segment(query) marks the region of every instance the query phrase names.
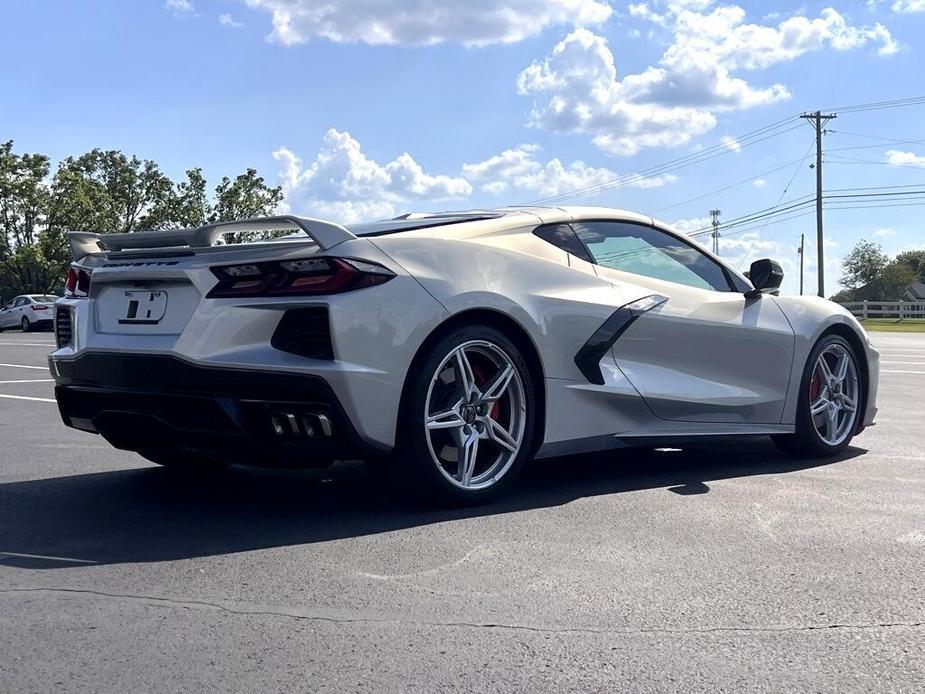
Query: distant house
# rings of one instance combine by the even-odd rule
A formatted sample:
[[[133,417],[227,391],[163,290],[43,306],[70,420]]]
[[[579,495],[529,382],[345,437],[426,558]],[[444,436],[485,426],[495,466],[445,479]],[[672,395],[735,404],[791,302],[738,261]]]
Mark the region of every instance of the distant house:
[[[917,282],[909,285],[904,292],[902,299],[908,301],[925,302],[925,283],[921,282]]]

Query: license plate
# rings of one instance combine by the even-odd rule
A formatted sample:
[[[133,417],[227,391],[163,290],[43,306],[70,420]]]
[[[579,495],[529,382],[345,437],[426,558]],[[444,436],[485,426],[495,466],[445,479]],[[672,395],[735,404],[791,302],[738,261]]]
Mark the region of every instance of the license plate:
[[[130,324],[153,325],[158,323],[165,315],[167,302],[167,293],[163,291],[149,291],[140,290],[136,291],[124,291],[125,300],[122,315],[118,322],[122,324]]]

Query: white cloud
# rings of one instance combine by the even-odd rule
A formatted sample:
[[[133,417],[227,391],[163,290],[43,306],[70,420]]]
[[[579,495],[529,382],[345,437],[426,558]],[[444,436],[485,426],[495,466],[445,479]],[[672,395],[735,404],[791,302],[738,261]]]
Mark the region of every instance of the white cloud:
[[[481,190],[488,193],[497,194],[513,190],[528,192],[539,197],[547,197],[609,183],[622,178],[633,188],[656,188],[675,181],[677,177],[670,175],[651,177],[636,176],[631,174],[622,177],[614,171],[603,167],[598,168],[590,166],[577,159],[566,166],[556,157],[543,164],[536,156],[540,149],[538,145],[528,144],[512,148],[481,162],[463,165],[462,172],[467,179],[480,185]]]
[[[712,220],[710,217],[698,217],[696,218],[687,218],[674,221],[671,225],[677,230],[683,233],[688,234],[694,231],[699,231],[707,228],[711,226]]]
[[[240,28],[246,26],[241,22],[236,20],[229,14],[225,13],[219,15],[218,20],[219,24],[223,27],[228,28]]]
[[[730,151],[737,153],[741,152],[741,145],[738,140],[734,137],[726,135],[721,138],[721,143],[724,147]]]
[[[426,45],[444,42],[457,42],[466,45],[480,45],[515,42],[537,34],[549,26],[558,25],[584,26],[600,24],[610,18],[613,11],[607,0],[423,0],[384,1],[371,0],[244,0],[249,7],[270,13],[273,28],[270,39],[289,45],[320,38],[340,43],[361,42],[374,45]]]
[[[166,0],[163,7],[175,15],[174,16],[179,18],[184,16],[193,14],[195,12],[195,8],[189,0]]]
[[[761,238],[759,232],[748,232],[738,236],[720,237],[719,244],[720,255],[724,257],[738,257],[744,261],[743,256],[748,255],[747,260],[753,260],[763,257],[769,257],[780,260],[783,256],[780,244],[776,241]],[[707,235],[705,239],[711,239]]]
[[[299,213],[329,217],[345,223],[394,216],[398,205],[420,200],[435,201],[469,197],[472,191],[471,184],[463,178],[429,174],[406,152],[384,166],[370,159],[363,152],[359,142],[348,133],[331,129],[325,135],[320,149],[313,162],[307,166],[291,151],[285,148],[277,149],[272,155],[281,164],[280,181],[289,208]]]
[[[762,188],[766,187],[767,183],[766,179],[762,179],[758,178],[760,179],[755,179],[752,183],[754,187],[758,188]]]
[[[925,168],[925,156],[916,155],[915,153],[896,150],[890,150],[886,152],[886,162],[891,165],[898,166],[921,167]]]
[[[584,132],[592,134],[596,145],[614,155],[631,155],[645,147],[678,147],[715,127],[719,112],[740,110],[790,99],[790,92],[782,83],[755,87],[733,72],[762,69],[827,47],[841,51],[872,44],[884,55],[899,49],[888,30],[881,25],[862,27],[850,25],[841,14],[828,7],[815,19],[795,15],[772,27],[746,23],[744,9],[734,5],[717,7],[708,12],[710,0],[679,0],[657,3],[664,10],[657,12],[644,2],[629,6],[632,16],[671,29],[672,41],[656,65],[618,79],[615,57],[604,38],[580,27],[563,39],[543,61],[535,61],[518,75],[518,93],[535,97],[528,124],[556,132]]]
[[[894,229],[886,227],[876,229],[873,233],[876,236],[885,237],[892,236],[896,235],[896,231]]]
[[[459,175],[434,175],[426,172],[410,154],[406,153],[383,165],[367,157],[358,141],[348,133],[330,129],[324,136],[321,147],[310,164],[306,165],[292,150],[282,147],[272,153],[280,168],[278,177],[285,196],[284,211],[331,218],[345,223],[393,217],[400,212],[431,207],[433,203],[466,200],[477,187],[483,193],[492,195],[517,194],[516,199],[505,199],[505,203],[519,202],[576,191],[621,179],[629,186],[639,188],[655,188],[674,182],[678,177],[671,175],[647,177],[630,174],[622,176],[608,168],[591,166],[579,160],[566,164],[556,157],[545,161],[539,157],[540,147],[534,144],[519,145],[479,162],[463,164]],[[590,191],[586,197],[592,197],[596,191]]]
[[[914,13],[925,12],[925,0],[895,0],[891,6],[892,12],[900,14],[910,14]]]

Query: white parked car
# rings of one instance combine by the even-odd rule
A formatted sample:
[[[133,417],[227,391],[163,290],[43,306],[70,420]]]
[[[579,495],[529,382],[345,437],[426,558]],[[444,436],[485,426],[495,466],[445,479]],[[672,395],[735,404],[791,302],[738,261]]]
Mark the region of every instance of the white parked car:
[[[54,302],[60,297],[46,294],[17,295],[0,310],[0,330],[18,328],[25,332],[41,329],[52,329],[54,313]]]
[[[401,485],[453,503],[480,502],[509,487],[530,458],[745,435],[768,435],[795,455],[824,457],[837,454],[875,417],[879,359],[858,322],[840,306],[817,297],[776,296],[783,275],[774,261],[758,260],[750,269],[750,280],[682,234],[647,216],[605,208],[523,208],[408,216],[346,227],[325,221],[287,217],[218,224],[193,230],[117,234],[71,233],[75,262],[68,279],[68,296],[57,303],[57,342],[50,364],[63,421],[166,466],[227,464],[306,465],[347,457],[375,459]],[[262,243],[217,244],[223,234],[248,230],[297,230],[297,235]]]

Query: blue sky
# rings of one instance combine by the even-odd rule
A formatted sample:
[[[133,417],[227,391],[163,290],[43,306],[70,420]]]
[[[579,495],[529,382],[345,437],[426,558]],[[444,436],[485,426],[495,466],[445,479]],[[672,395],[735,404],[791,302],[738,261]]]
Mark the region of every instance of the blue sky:
[[[410,211],[517,204],[596,187],[557,201],[629,208],[696,230],[715,206],[727,220],[814,192],[810,127],[797,121],[778,124],[769,139],[752,144],[735,138],[806,111],[925,94],[922,72],[925,0],[798,2],[711,2],[707,0],[651,0],[647,3],[598,0],[354,0],[184,0],[52,2],[13,0],[3,4],[0,139],[14,139],[18,151],[42,151],[57,160],[95,147],[114,148],[155,160],[175,179],[192,166],[202,166],[211,181],[255,166],[270,182],[283,184],[291,211],[349,222]],[[828,126],[826,189],[925,184],[925,105],[843,113]],[[925,245],[920,207],[830,207],[827,212],[827,291],[836,291],[840,257],[860,238],[875,239],[890,253]],[[738,265],[759,256],[779,257],[786,267],[786,290],[796,290],[799,234],[807,233],[807,287],[815,287],[814,218],[810,215],[786,221],[779,217],[729,230],[720,252]],[[699,151],[702,162],[648,176],[635,174]]]

